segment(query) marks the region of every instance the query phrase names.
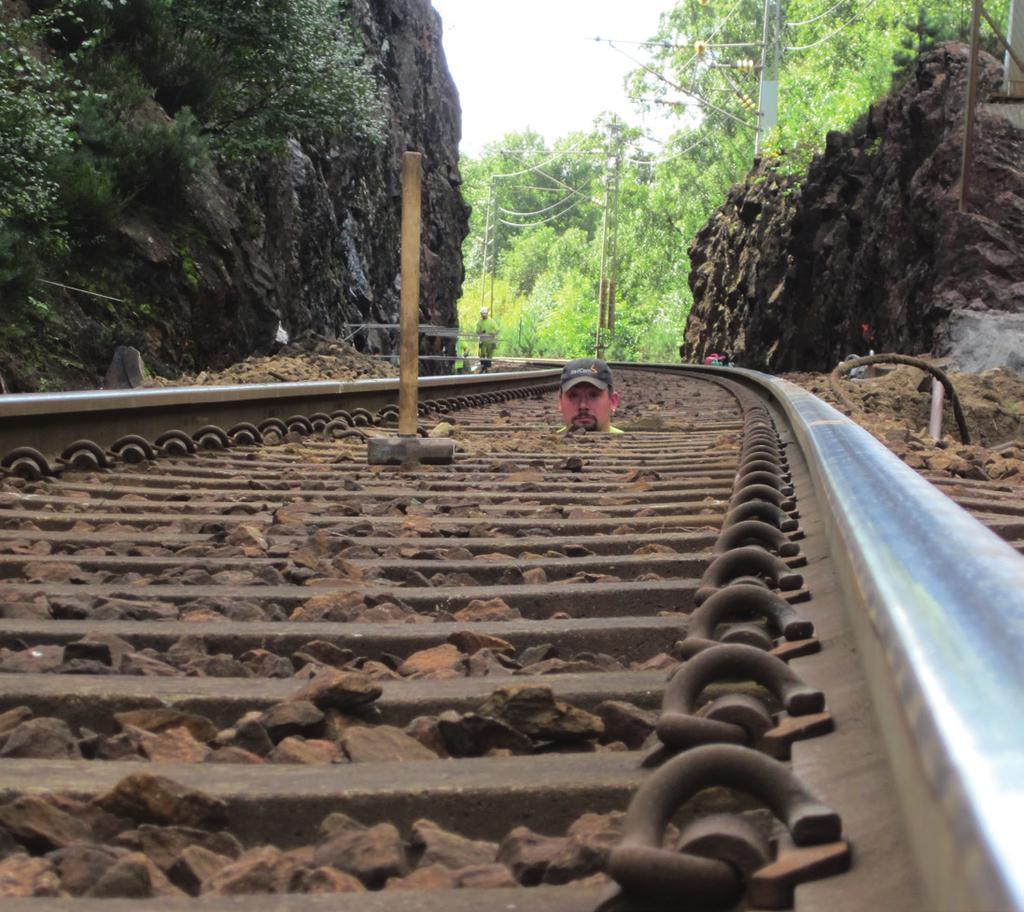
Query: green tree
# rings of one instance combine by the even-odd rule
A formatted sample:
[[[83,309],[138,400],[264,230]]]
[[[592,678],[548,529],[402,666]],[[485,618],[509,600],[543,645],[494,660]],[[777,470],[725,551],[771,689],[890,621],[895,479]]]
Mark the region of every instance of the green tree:
[[[118,53],[127,48],[147,84],[153,87],[153,97],[172,118],[185,108],[193,110],[201,132],[220,156],[249,159],[261,153],[281,149],[287,137],[318,132],[380,137],[383,127],[377,89],[352,28],[347,3],[329,0],[129,0],[123,6],[112,11],[100,22],[105,38],[97,45],[100,53]]]

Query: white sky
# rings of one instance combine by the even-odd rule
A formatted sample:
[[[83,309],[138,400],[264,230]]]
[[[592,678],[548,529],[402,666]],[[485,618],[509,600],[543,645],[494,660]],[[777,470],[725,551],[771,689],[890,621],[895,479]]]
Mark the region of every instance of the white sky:
[[[468,0],[432,0],[444,24],[443,43],[447,62],[460,95],[463,132],[460,150],[475,157],[485,144],[498,140],[507,133],[533,129],[550,142],[572,131],[591,129],[594,118],[604,111],[615,111],[632,125],[647,127],[662,137],[666,132],[657,110],[642,121],[626,98],[623,80],[636,65],[619,51],[592,39],[596,37],[621,41],[623,50],[639,59],[646,59],[645,49],[626,43],[643,41],[655,34],[660,14],[674,5],[672,0]]]

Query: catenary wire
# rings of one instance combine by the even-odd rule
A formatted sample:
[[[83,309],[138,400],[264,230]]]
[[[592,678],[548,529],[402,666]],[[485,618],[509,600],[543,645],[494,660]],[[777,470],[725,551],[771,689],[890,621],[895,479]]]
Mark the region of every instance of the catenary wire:
[[[681,86],[673,82],[663,75],[609,41],[609,45],[641,68],[678,91],[695,99],[702,104],[736,122],[747,129],[757,130],[757,126],[748,123],[729,111],[713,103],[700,92],[695,89]]]
[[[827,42],[840,33],[853,23],[861,18],[877,0],[867,0],[865,6],[832,32],[813,42],[804,45],[794,46],[788,46],[783,49],[787,52],[793,52],[806,50]]]
[[[523,218],[543,215],[561,206],[572,199],[572,195],[566,195],[554,203],[541,209],[532,211],[524,212],[507,209],[499,205],[497,209],[501,212],[512,217]]]
[[[654,159],[644,160],[631,158],[627,158],[626,161],[632,164],[641,165],[659,165],[683,156],[689,153],[712,138],[710,135],[706,135],[684,149],[666,156]]]
[[[821,13],[808,19],[795,21],[789,21],[785,24],[789,27],[797,27],[813,23],[829,15],[840,7],[848,4],[851,0],[839,0],[833,6]]]
[[[575,209],[579,204],[579,200],[575,200],[570,207],[561,212],[542,220],[528,223],[517,223],[498,218],[497,221],[501,224],[511,227],[520,228],[529,228],[541,226],[562,217]]]

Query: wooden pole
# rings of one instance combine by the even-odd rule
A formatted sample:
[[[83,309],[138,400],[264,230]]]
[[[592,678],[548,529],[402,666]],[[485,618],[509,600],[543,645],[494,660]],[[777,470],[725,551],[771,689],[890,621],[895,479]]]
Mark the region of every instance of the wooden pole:
[[[399,436],[416,436],[418,387],[421,210],[422,155],[416,152],[404,152],[402,169],[401,279],[400,322]]]
[[[959,211],[963,213],[967,212],[969,207],[970,178],[973,155],[975,114],[977,101],[978,59],[980,48],[980,24],[982,0],[973,0],[971,48],[968,75],[968,93],[965,120],[965,131],[963,147],[960,202]]]

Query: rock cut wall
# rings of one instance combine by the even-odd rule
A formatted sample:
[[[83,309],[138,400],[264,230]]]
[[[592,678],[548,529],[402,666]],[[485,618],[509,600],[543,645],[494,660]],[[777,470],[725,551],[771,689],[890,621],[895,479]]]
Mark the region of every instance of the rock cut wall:
[[[683,360],[697,361],[712,351],[727,351],[740,365],[773,372],[831,370],[845,355],[873,350],[950,355],[961,370],[975,371],[1003,365],[1024,371],[1024,133],[1004,118],[981,111],[978,116],[969,213],[958,212],[968,57],[968,46],[949,42],[922,56],[912,79],[868,111],[849,133],[829,133],[824,153],[815,158],[803,179],[781,175],[765,162],[758,163],[745,183],[735,186],[690,247],[693,308],[685,334]],[[1002,82],[999,62],[982,54],[980,99],[991,97]]]
[[[454,327],[463,274],[461,244],[468,231],[468,209],[461,197],[458,158],[461,118],[457,93],[443,56],[441,19],[427,0],[350,0],[349,8],[384,100],[387,139],[377,144],[346,135],[289,142],[286,153],[239,177],[209,172],[193,181],[188,191],[188,238],[184,241],[161,219],[127,221],[118,232],[124,282],[161,317],[145,330],[144,355],[166,371],[217,369],[253,354],[265,354],[274,346],[279,324],[292,338],[309,332],[353,341],[360,350],[384,354],[397,349],[397,334],[386,331],[354,332],[348,324],[398,322],[400,261],[401,156],[408,149],[424,155],[421,321]],[[99,352],[94,358],[101,365],[111,354]]]

